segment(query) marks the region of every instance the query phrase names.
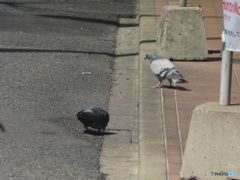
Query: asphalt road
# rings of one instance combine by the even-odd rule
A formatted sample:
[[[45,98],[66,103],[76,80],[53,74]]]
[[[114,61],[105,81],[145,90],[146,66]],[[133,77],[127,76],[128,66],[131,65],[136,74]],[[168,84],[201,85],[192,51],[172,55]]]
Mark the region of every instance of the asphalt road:
[[[105,175],[99,172],[99,157],[104,137],[84,133],[84,126],[76,119],[75,115],[80,109],[94,105],[107,109],[112,82],[113,64],[113,56],[119,17],[131,17],[134,13],[134,4],[128,0],[40,0],[0,0],[0,122],[6,131],[0,133],[0,169],[1,179],[76,179],[86,180],[105,179]],[[91,72],[90,76],[82,73],[82,72]]]

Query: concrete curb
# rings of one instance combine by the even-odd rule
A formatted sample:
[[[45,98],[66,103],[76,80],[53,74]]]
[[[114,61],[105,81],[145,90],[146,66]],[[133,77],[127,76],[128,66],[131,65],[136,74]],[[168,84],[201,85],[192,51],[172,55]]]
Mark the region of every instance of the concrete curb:
[[[112,180],[125,179],[134,180],[138,178],[138,55],[136,55],[138,51],[138,46],[139,28],[135,26],[133,27],[122,27],[118,29],[117,42],[115,52],[118,56],[114,60],[114,72],[113,77],[114,83],[112,89],[109,104],[110,121],[106,131],[110,134],[105,136],[100,159],[100,171],[107,175],[107,180]],[[128,21],[128,24],[133,24],[132,19],[125,19],[124,22]]]
[[[148,61],[144,61],[145,54],[148,52],[156,52],[156,43],[157,33],[156,29],[155,0],[145,1],[147,0],[139,0],[139,11],[140,9],[139,18],[140,34],[139,57],[139,180],[144,179],[155,180],[162,179],[160,180],[168,179],[166,153],[166,149],[163,118],[161,100],[159,97],[161,97],[161,90],[158,91],[151,89],[151,85],[157,83],[157,79],[155,79],[150,70]]]
[[[168,168],[166,156],[166,142],[164,122],[161,100],[161,90],[150,89],[152,85],[158,82],[150,70],[149,65],[149,61],[144,61],[145,54],[148,52],[156,52],[156,40],[157,36],[156,25],[156,4],[155,0],[139,0],[139,38],[136,38],[139,44],[128,48],[128,44],[137,37],[130,37],[134,34],[133,29],[129,29],[120,28],[118,34],[116,54],[130,54],[137,51],[131,47],[138,47],[139,56],[125,56],[116,58],[114,67],[116,70],[114,75],[115,83],[110,100],[109,109],[111,116],[111,120],[106,130],[116,135],[106,136],[104,141],[103,148],[100,160],[101,172],[107,174],[107,180],[126,179],[168,180]],[[139,73],[135,75],[130,71],[136,72],[136,67]],[[133,87],[129,88],[131,86],[128,82],[132,82]],[[129,33],[129,37],[123,37]],[[136,103],[138,101],[138,107]],[[133,94],[138,95],[137,97]]]

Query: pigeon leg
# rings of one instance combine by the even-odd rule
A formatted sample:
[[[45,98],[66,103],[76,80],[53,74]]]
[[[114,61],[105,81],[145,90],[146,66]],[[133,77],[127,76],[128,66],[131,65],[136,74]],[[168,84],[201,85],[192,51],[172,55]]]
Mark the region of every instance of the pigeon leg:
[[[172,79],[168,79],[169,83],[170,83],[170,87],[172,87]]]
[[[152,88],[157,88],[161,87],[161,84],[163,83],[159,82],[156,86],[152,86]]]
[[[89,129],[85,124],[84,127],[87,129],[85,130],[89,130]]]

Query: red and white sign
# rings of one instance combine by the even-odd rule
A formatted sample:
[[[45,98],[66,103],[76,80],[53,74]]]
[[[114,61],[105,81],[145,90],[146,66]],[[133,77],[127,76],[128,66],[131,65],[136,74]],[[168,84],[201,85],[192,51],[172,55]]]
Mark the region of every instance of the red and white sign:
[[[224,27],[225,41],[225,49],[229,50],[230,51],[240,51],[240,0],[223,0],[222,4],[223,6]]]

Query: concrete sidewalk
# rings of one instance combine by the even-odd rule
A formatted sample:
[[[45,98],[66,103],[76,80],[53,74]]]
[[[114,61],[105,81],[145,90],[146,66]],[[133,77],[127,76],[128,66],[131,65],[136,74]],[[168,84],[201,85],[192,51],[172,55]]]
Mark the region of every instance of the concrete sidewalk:
[[[185,85],[177,85],[176,89],[168,88],[168,81],[164,82],[164,87],[160,89],[150,89],[151,85],[157,84],[157,78],[152,75],[149,68],[149,61],[143,61],[146,52],[155,52],[156,48],[156,35],[159,24],[162,6],[172,2],[165,0],[140,0],[140,14],[139,18],[140,26],[140,37],[139,82],[140,86],[139,91],[140,94],[139,99],[139,179],[161,179],[180,180],[179,174],[181,169],[181,164],[188,134],[192,113],[196,106],[208,102],[219,102],[221,61],[221,54],[209,54],[207,61],[199,62],[195,61],[189,62],[173,62],[189,83]],[[221,35],[223,27],[222,2],[218,0],[196,0],[191,2],[199,3],[203,9],[204,19],[208,49],[210,53],[216,50],[218,51],[222,49]],[[240,73],[240,65],[238,60],[234,60],[232,80],[232,89],[231,104],[240,103],[239,89],[240,83],[239,81]]]
[[[107,130],[117,135],[105,137],[101,159],[101,171],[108,174],[107,179],[118,180],[125,179],[158,180],[179,180],[180,176],[181,164],[188,134],[191,118],[194,108],[198,105],[208,102],[219,102],[221,59],[221,52],[222,47],[221,36],[223,25],[222,5],[220,0],[196,0],[191,2],[199,3],[203,9],[205,28],[209,53],[207,61],[177,61],[173,62],[189,83],[181,85],[176,85],[176,88],[168,88],[168,81],[164,81],[163,88],[159,89],[151,89],[151,86],[158,83],[157,79],[150,70],[149,61],[144,61],[145,54],[148,52],[156,52],[156,47],[157,31],[160,23],[161,11],[162,7],[172,2],[166,0],[139,0],[138,12],[139,28],[120,28],[117,53],[126,55],[116,59],[114,78],[116,82],[113,88],[109,107],[110,113],[112,118]],[[235,104],[240,102],[240,96],[238,95],[240,83],[240,62],[236,58],[233,65],[231,104]],[[139,50],[135,49],[137,46],[135,40],[139,41]],[[138,50],[140,55],[136,55]],[[213,52],[219,52],[214,55]],[[136,73],[138,70],[138,77]]]

